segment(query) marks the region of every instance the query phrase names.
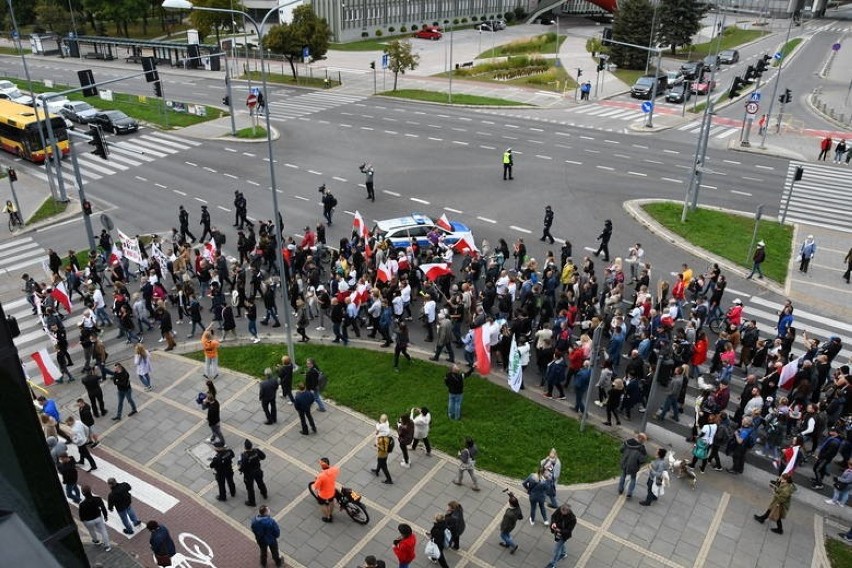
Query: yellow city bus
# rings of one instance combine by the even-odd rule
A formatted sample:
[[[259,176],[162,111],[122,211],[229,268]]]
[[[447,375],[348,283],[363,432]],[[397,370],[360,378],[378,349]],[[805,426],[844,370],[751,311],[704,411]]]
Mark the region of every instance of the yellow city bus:
[[[46,153],[42,143],[42,139],[39,135],[37,123],[41,125],[44,141],[48,140],[48,134],[45,118],[45,110],[39,108],[39,115],[40,121],[36,121],[35,109],[29,106],[16,103],[6,100],[0,100],[0,146],[6,151],[33,162],[38,163],[43,163],[47,156],[52,156],[54,150],[50,147]],[[56,115],[50,115],[51,125],[58,146],[63,156],[67,155],[70,150],[67,129],[63,118]]]

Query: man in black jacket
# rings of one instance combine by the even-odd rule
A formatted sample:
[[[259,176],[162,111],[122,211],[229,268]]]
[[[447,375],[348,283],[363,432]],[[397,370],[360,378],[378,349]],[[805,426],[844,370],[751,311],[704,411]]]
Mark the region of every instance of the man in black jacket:
[[[562,559],[567,556],[565,548],[568,539],[570,539],[577,522],[576,516],[573,513],[569,504],[563,503],[560,508],[554,511],[550,520],[550,529],[554,536],[555,541],[553,559],[547,564],[546,568],[555,568]]]
[[[132,498],[130,494],[131,486],[125,482],[119,483],[113,478],[109,478],[107,482],[111,490],[108,496],[108,508],[111,512],[114,508],[123,522],[124,528],[123,532],[128,535],[134,534],[133,527],[137,527],[142,524],[139,520],[132,506]]]
[[[463,373],[458,365],[453,364],[450,370],[446,375],[444,381],[449,393],[448,406],[448,415],[451,420],[460,420],[461,416],[461,406],[463,397],[464,385],[464,380],[473,373],[473,368]]]
[[[253,447],[251,441],[245,440],[244,445],[245,451],[242,453],[238,463],[239,471],[243,474],[248,498],[245,502],[246,506],[256,507],[254,484],[256,483],[261,494],[264,499],[268,499],[268,494],[267,487],[263,480],[263,472],[261,468],[261,461],[265,459],[265,453],[258,449]]]
[[[315,434],[317,431],[311,412],[311,407],[315,400],[314,396],[311,391],[307,390],[304,384],[299,384],[298,391],[295,396],[294,407],[298,413],[301,424],[301,435],[309,435],[308,426],[309,424],[312,430]]]
[[[554,218],[554,214],[551,206],[547,205],[545,209],[545,213],[543,223],[543,233],[540,239],[543,243],[545,240],[549,240],[550,244],[553,244],[555,241],[550,231],[553,223]]]
[[[182,205],[179,208],[179,217],[180,235],[181,241],[185,241],[188,235],[191,240],[191,242],[195,242],[196,240],[195,236],[190,232],[189,227],[189,214]]]
[[[259,389],[259,399],[266,418],[265,424],[268,425],[276,423],[277,419],[276,394],[278,389],[278,383],[277,378],[273,373],[271,369],[267,368],[264,373],[264,380],[260,382]]]
[[[221,441],[217,441],[213,445],[216,452],[210,463],[210,468],[214,470],[215,474],[215,478],[218,486],[218,493],[217,500],[222,501],[226,501],[226,482],[232,498],[236,496],[236,489],[234,479],[233,460],[235,456],[234,452]]]
[[[103,545],[105,551],[111,551],[108,531],[106,525],[108,514],[106,507],[101,497],[93,495],[90,485],[82,485],[83,500],[79,505],[79,517],[88,530],[92,540],[92,544],[98,546]]]
[[[606,219],[604,228],[601,233],[597,238],[600,242],[599,249],[594,253],[597,258],[602,251],[604,254],[604,262],[610,262],[608,245],[611,238],[613,226],[611,220]]]

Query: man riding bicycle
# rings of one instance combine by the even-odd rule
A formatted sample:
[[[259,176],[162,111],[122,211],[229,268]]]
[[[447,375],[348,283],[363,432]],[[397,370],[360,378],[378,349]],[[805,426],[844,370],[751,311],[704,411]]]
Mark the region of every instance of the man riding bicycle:
[[[11,200],[7,200],[3,212],[8,213],[11,221],[15,224],[23,225],[24,224],[19,212],[17,210]]]
[[[317,475],[313,484],[314,492],[322,514],[322,522],[332,523],[333,519],[333,509],[334,499],[336,492],[336,480],[339,474],[339,467],[335,466],[330,466],[330,462],[328,458],[322,457],[319,461],[321,469]]]

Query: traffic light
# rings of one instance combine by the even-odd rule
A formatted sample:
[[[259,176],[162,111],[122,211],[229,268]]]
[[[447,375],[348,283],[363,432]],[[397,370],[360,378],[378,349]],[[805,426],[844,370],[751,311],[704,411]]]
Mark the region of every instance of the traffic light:
[[[608,27],[603,29],[602,36],[602,45],[607,46],[611,44],[610,40],[612,40],[613,36],[612,28]]]
[[[605,60],[602,58],[600,58],[598,63],[597,70],[599,72],[604,70],[605,68]]]
[[[577,68],[577,78],[581,77],[583,72],[581,68]]]
[[[89,216],[92,215],[92,206],[90,202],[91,201],[85,200],[82,203],[82,209],[85,215]]]
[[[746,83],[747,84],[751,83],[753,79],[757,76],[756,73],[754,66],[750,65],[749,65],[747,69],[745,74],[744,79]]]
[[[370,68],[374,70],[375,70],[376,66],[375,61],[371,61],[370,64]]]
[[[728,95],[729,99],[734,99],[740,96],[740,90],[747,84],[745,80],[737,75],[734,79]]]
[[[784,97],[785,97],[784,103],[790,103],[792,99],[792,94],[790,89],[785,89]]]
[[[16,171],[12,168],[7,168],[7,173],[8,177],[11,182],[15,182],[18,180]]]
[[[82,93],[84,97],[98,96],[98,90],[96,86],[94,86],[95,82],[92,71],[88,69],[77,71],[77,73],[82,89],[83,87]]]
[[[162,85],[160,81],[159,80],[153,83],[154,91],[155,96],[161,98],[163,97]]]
[[[766,62],[763,60],[758,60],[756,64],[756,66],[754,70],[757,77],[762,77],[763,72],[766,70]]]
[[[89,142],[89,144],[95,146],[95,150],[92,153],[104,159],[108,159],[109,153],[109,149],[100,126],[92,125],[88,134],[93,137]]]
[[[156,59],[153,57],[142,57],[141,60],[144,73],[145,71],[145,76],[146,82],[155,82],[159,80],[158,76],[158,72],[156,70]]]

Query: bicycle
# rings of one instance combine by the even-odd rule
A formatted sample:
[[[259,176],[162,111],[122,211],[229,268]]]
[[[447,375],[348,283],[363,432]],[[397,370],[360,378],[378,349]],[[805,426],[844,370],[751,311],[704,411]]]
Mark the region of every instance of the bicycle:
[[[15,233],[19,230],[24,228],[24,223],[19,213],[16,210],[15,212],[8,214],[8,228],[11,233]]]
[[[338,504],[340,510],[345,510],[352,520],[358,524],[365,525],[369,523],[369,515],[365,507],[361,502],[361,495],[350,488],[345,487],[335,490],[334,499]],[[313,485],[313,481],[308,483],[308,491],[316,500],[317,498]]]

